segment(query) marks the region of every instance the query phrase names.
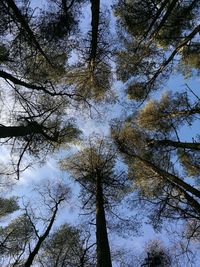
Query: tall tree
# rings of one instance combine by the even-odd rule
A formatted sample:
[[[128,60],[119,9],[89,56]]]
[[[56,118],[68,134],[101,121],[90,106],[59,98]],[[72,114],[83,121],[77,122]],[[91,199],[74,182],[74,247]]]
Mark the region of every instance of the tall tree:
[[[153,202],[155,201],[157,219],[162,217],[169,218],[180,218],[184,219],[195,218],[199,219],[200,205],[199,201],[200,195],[199,187],[191,184],[186,179],[187,176],[179,173],[173,160],[174,158],[174,153],[181,145],[185,145],[184,149],[185,149],[187,155],[187,149],[192,151],[197,149],[184,143],[166,140],[157,140],[151,136],[143,129],[138,128],[135,120],[131,122],[125,122],[124,125],[120,124],[113,126],[112,133],[119,150],[124,156],[126,162],[129,168],[129,177],[134,181],[134,186],[138,191],[142,198],[146,198]]]
[[[84,208],[89,207],[93,211],[95,207],[96,216],[95,223],[96,227],[97,259],[97,267],[112,266],[107,230],[107,221],[105,212],[109,207],[112,207],[112,203],[120,199],[126,189],[126,185],[124,173],[117,171],[115,166],[116,160],[116,152],[112,144],[111,144],[105,140],[99,139],[90,139],[87,147],[77,153],[73,156],[62,161],[62,168],[70,172],[74,178],[81,186],[83,193],[82,192]]]
[[[89,244],[90,234],[87,233],[86,236],[80,229],[71,226],[67,224],[63,224],[47,238],[42,247],[42,249],[39,254],[39,260],[38,258],[39,265],[43,266],[54,267],[58,266],[81,267],[91,267],[96,265],[92,261],[92,249],[94,246],[94,244]]]
[[[140,1],[129,1],[119,0],[115,6],[115,13],[119,23],[128,34],[128,38],[124,32],[122,32],[123,39],[123,44],[122,48],[117,49],[117,61],[119,78],[127,82],[127,90],[130,97],[136,100],[140,100],[146,98],[152,90],[158,89],[169,76],[174,67],[174,62],[175,58],[179,63],[178,70],[187,70],[199,69],[198,60],[198,34],[200,30],[200,26],[198,25],[199,1],[195,0],[187,1],[178,1],[174,0],[170,1],[154,1],[144,0],[141,6]]]
[[[170,254],[169,253],[166,248],[164,248],[162,244],[157,240],[151,240],[146,246],[146,251],[147,257],[145,257],[144,261],[141,265],[141,267],[143,266],[152,267],[167,267],[172,266],[171,263],[172,263]]]
[[[100,1],[91,1],[91,12],[90,16],[91,28],[86,34],[80,34],[81,8],[86,1],[82,0],[71,1],[67,0],[60,1],[50,0],[48,4],[34,9],[34,1],[1,1],[1,36],[3,41],[0,42],[0,77],[3,81],[2,94],[2,103],[10,103],[1,110],[3,118],[0,129],[0,139],[6,139],[5,143],[11,145],[13,151],[19,151],[18,160],[14,162],[14,170],[19,178],[21,162],[27,153],[35,155],[40,151],[49,150],[69,141],[75,140],[79,133],[75,121],[69,113],[70,108],[81,108],[79,103],[83,103],[87,106],[92,107],[88,99],[99,101],[110,97],[111,81],[111,70],[108,57],[109,49],[108,34],[105,28],[109,29],[107,18],[104,24],[104,18],[101,12]]]
[[[2,258],[2,264],[6,264],[8,263],[14,266],[19,265],[28,266],[32,265],[41,249],[44,242],[48,236],[55,222],[59,207],[62,202],[66,200],[69,196],[69,188],[64,185],[58,184],[53,187],[46,184],[46,187],[42,189],[38,189],[39,196],[38,201],[40,197],[41,198],[46,208],[45,215],[41,215],[40,211],[37,211],[38,207],[35,209],[28,204],[24,204],[24,207],[21,208],[21,215],[12,220],[6,227],[0,227],[0,237],[1,241],[0,246],[0,251]]]

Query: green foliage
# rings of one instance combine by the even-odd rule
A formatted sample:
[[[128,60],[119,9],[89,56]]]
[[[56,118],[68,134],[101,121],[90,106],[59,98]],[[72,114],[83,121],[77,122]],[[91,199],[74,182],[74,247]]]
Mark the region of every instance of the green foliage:
[[[139,82],[135,83],[131,85],[130,84],[126,90],[126,92],[129,98],[135,100],[139,100],[146,97],[148,93],[148,89],[145,83],[143,82]]]
[[[172,131],[176,128],[180,127],[184,122],[191,123],[194,119],[195,112],[198,114],[198,109],[196,109],[196,104],[191,104],[188,96],[185,92],[183,93],[178,93],[172,94],[171,91],[163,94],[160,100],[149,100],[143,108],[139,110],[138,115],[138,124],[143,127],[151,131],[157,131],[165,133]]]
[[[199,31],[198,25],[199,1],[175,1],[177,0],[168,1],[164,0],[160,1],[153,1],[146,0],[142,2],[137,0],[131,1],[127,1],[119,0],[114,7],[115,13],[118,23],[122,28],[120,31],[120,36],[121,44],[116,50],[117,75],[123,81],[129,81],[130,87],[127,92],[131,99],[138,101],[145,99],[151,91],[159,89],[164,83],[165,79],[169,77],[173,69],[172,62],[174,58],[178,62],[176,70],[180,71],[186,75],[190,72],[195,69],[199,70],[198,43],[198,39],[197,35]]]
[[[192,98],[188,93],[164,93],[159,100],[150,99],[150,93],[160,88],[170,76],[174,69],[191,76],[200,69],[199,21],[200,2],[196,0],[187,1],[167,0],[118,0],[112,8],[117,21],[118,40],[114,39],[110,33],[109,18],[105,17],[99,1],[71,0],[48,0],[46,5],[33,9],[33,1],[11,1],[0,1],[0,36],[2,41],[0,45],[0,76],[8,87],[3,84],[1,98],[2,104],[9,102],[6,114],[1,114],[2,121],[1,128],[10,130],[5,143],[11,145],[12,159],[16,160],[12,165],[19,179],[20,166],[25,154],[37,157],[42,161],[49,152],[68,147],[69,143],[78,141],[81,133],[75,122],[77,108],[83,107],[82,103],[95,109],[102,102],[113,103],[115,99],[112,91],[114,77],[124,83],[123,88],[129,99],[143,102],[134,112],[126,107],[129,118],[115,124],[111,133],[116,145],[107,140],[92,138],[79,147],[78,152],[63,160],[61,165],[81,186],[81,195],[84,207],[92,214],[101,210],[97,206],[97,183],[100,179],[100,186],[102,205],[108,215],[119,205],[127,194],[134,192],[139,198],[148,200],[153,211],[154,226],[164,218],[171,219],[181,219],[188,222],[188,237],[194,229],[194,240],[198,239],[199,216],[200,212],[198,178],[200,170],[199,161],[199,139],[194,136],[187,143],[180,133],[182,126],[192,125],[200,113],[199,99],[192,90],[188,89],[192,94]],[[81,260],[85,259],[85,266],[93,266],[81,232],[65,223],[46,240],[38,259],[38,264],[45,266],[81,266]],[[20,216],[0,229],[0,253],[7,260],[16,265],[22,264],[25,258],[40,238],[38,232],[28,214]],[[169,261],[159,244],[155,242],[147,249],[149,266],[168,266]],[[8,199],[0,198],[1,218],[19,209],[15,198]],[[83,30],[82,19],[84,11],[83,4],[90,2],[91,8],[89,30]],[[112,222],[115,227],[110,226],[111,232],[115,228],[121,233],[131,228],[136,221],[128,219],[123,224]],[[50,212],[54,211],[56,194],[50,192],[49,198],[41,194],[47,204]],[[128,169],[128,175],[118,167],[118,151],[121,156]],[[187,182],[189,176],[193,177],[192,183]],[[19,128],[24,131],[19,135]],[[100,233],[103,228],[100,222]]]
[[[17,204],[16,198],[12,197],[14,198],[7,199],[3,198],[0,198],[0,218],[1,218],[19,209],[18,202]]]
[[[198,179],[200,172],[200,155],[198,151],[194,152],[195,151],[187,151],[183,149],[180,149],[177,151],[180,162],[186,173],[189,176],[197,177]]]
[[[180,67],[183,68],[183,73],[187,74],[191,76],[192,74],[192,70],[193,70],[197,69],[199,73],[200,65],[200,56],[199,58],[200,50],[200,46],[198,43],[194,43],[185,47],[184,48],[182,52],[182,59],[180,63]]]
[[[80,231],[74,227],[64,224],[59,227],[55,232],[50,235],[44,244],[41,253],[40,253],[38,262],[43,266],[52,267],[56,265],[69,267],[76,266],[81,266],[82,263],[86,267],[90,267],[94,266],[89,260],[89,249],[87,252],[87,248],[84,248],[85,243]]]
[[[157,240],[152,240],[146,245],[146,249],[147,256],[144,260],[144,263],[140,266],[158,267],[167,267],[172,266],[171,263],[171,257],[168,250]]]
[[[91,204],[93,207],[94,203],[97,177],[101,177],[101,180],[105,202],[106,203],[119,200],[122,198],[126,191],[126,177],[125,173],[121,171],[116,169],[116,164],[117,156],[116,151],[112,144],[107,140],[91,138],[88,143],[88,147],[85,147],[74,155],[64,159],[61,163],[61,168],[68,171],[75,180],[82,186],[84,199],[86,198],[90,200],[87,204]]]
[[[5,62],[9,60],[9,53],[8,49],[4,44],[0,44],[0,63],[1,63]]]
[[[94,66],[93,66],[89,64],[88,66],[82,66],[72,69],[67,75],[65,81],[67,85],[74,87],[75,93],[79,96],[81,96],[86,99],[93,99],[93,100],[98,102],[103,100],[110,89],[112,79],[111,76],[111,70],[109,65],[103,62],[101,62]]]
[[[1,246],[1,252],[2,256],[15,257],[19,256],[20,254],[24,252],[26,245],[26,244],[30,242],[30,240],[34,238],[34,229],[28,217],[24,214],[16,218],[16,219],[12,220],[8,226],[0,228],[0,234],[1,244],[3,244],[3,246]]]

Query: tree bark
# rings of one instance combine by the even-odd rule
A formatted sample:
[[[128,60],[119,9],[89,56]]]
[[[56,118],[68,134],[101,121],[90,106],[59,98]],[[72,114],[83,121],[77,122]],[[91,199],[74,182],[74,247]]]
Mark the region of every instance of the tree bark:
[[[195,210],[198,215],[199,217],[200,215],[200,205],[199,203],[193,196],[200,198],[200,191],[184,181],[178,177],[166,171],[159,168],[159,167],[152,163],[140,157],[141,156],[131,154],[129,151],[126,151],[125,147],[121,144],[118,143],[120,149],[122,153],[124,153],[134,158],[138,158],[140,160],[145,164],[150,167],[153,171],[161,176],[163,180],[165,180],[173,186],[182,193],[190,206]],[[191,193],[192,195],[192,196],[190,195]]]
[[[99,24],[99,20],[100,4],[100,0],[91,0],[91,5],[92,19],[91,23],[92,29],[92,35],[91,46],[91,50],[89,59],[91,63],[94,63],[96,58],[98,44],[98,40]]]
[[[2,70],[0,70],[0,77],[6,80],[9,80],[16,85],[19,85],[27,88],[30,89],[40,90],[48,92],[45,87],[36,85],[35,84],[31,84],[21,80],[13,76],[13,75]]]
[[[194,150],[200,150],[200,143],[190,142],[183,142],[170,140],[166,139],[162,140],[157,140],[151,139],[150,141],[149,139],[148,146],[167,146],[165,147],[171,146],[177,148],[182,148]]]
[[[160,30],[164,25],[168,18],[170,16],[178,1],[179,0],[173,0],[170,4],[170,1],[168,1],[169,3],[169,5],[166,12],[163,17],[160,23],[153,33],[152,34],[150,38],[152,38],[156,35],[157,35]]]
[[[32,134],[40,133],[43,134],[42,130],[42,126],[35,122],[36,123],[32,122],[34,123],[29,123],[28,125],[24,126],[0,126],[0,138],[24,137],[25,136]]]
[[[149,26],[147,30],[143,36],[145,38],[147,37],[149,33],[152,29],[159,18],[164,9],[168,3],[168,0],[166,0],[162,3],[161,4],[161,5],[157,12],[156,11],[155,17],[152,18],[152,21]]]
[[[97,175],[96,186],[96,230],[97,250],[97,267],[112,267],[111,257],[107,231],[105,213],[104,206],[103,193],[101,181],[101,177]]]

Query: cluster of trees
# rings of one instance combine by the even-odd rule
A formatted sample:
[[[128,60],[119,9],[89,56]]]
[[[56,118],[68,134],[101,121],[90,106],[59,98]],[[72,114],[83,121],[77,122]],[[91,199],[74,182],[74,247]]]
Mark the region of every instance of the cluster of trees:
[[[20,0],[0,0],[0,86],[1,116],[0,133],[1,145],[10,151],[10,161],[2,163],[1,174],[2,193],[8,186],[5,180],[14,177],[20,179],[24,172],[36,159],[41,163],[54,152],[58,152],[70,143],[79,142],[79,149],[62,160],[60,166],[80,187],[80,196],[90,232],[66,223],[54,229],[59,208],[69,199],[69,188],[63,183],[47,185],[36,190],[41,199],[44,210],[39,210],[40,203],[34,203],[35,207],[14,198],[0,197],[0,217],[7,221],[0,229],[0,250],[2,266],[50,266],[111,267],[115,259],[114,247],[109,244],[109,233],[134,235],[140,224],[135,216],[136,204],[140,215],[148,215],[154,227],[159,228],[164,221],[179,222],[181,226],[177,230],[182,237],[182,249],[188,253],[192,240],[199,244],[200,234],[200,190],[199,186],[200,164],[200,142],[198,132],[193,130],[194,135],[183,136],[183,128],[193,127],[199,119],[200,109],[200,98],[193,88],[185,84],[185,90],[167,90],[159,97],[154,97],[155,90],[162,89],[171,76],[176,81],[175,72],[179,72],[185,79],[199,74],[200,64],[199,22],[200,4],[198,0],[181,0],[137,1],[119,0],[106,9],[99,0],[46,0],[43,5],[34,6],[34,1]],[[97,109],[98,105],[111,105],[115,103],[116,97],[114,90],[114,80],[123,82],[123,89],[129,99],[127,103],[128,117],[120,116],[110,122],[110,136],[106,137],[93,136],[86,140],[81,133],[76,118],[87,110]],[[138,262],[130,258],[121,262],[119,266],[172,266],[173,260],[169,252],[157,240],[147,246],[145,253]],[[116,36],[111,36],[110,22],[110,9],[115,17]],[[83,12],[90,7],[89,19],[83,19]],[[138,102],[137,108],[130,108],[129,101]],[[83,24],[90,30],[85,31]]]

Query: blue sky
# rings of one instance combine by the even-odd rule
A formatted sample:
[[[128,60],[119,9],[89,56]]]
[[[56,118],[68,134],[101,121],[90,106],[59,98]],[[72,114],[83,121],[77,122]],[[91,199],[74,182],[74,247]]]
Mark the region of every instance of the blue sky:
[[[78,197],[79,187],[69,177],[67,173],[60,170],[58,164],[59,158],[64,156],[65,152],[63,150],[62,153],[58,153],[55,155],[49,155],[46,164],[42,166],[36,165],[30,168],[22,174],[20,180],[16,182],[12,194],[22,196],[33,197],[33,193],[32,189],[34,185],[39,183],[47,179],[53,180],[58,179],[65,179],[73,189],[73,197],[69,204],[66,208],[62,208],[57,219],[56,226],[65,222],[78,224],[80,219],[79,215],[81,203],[77,201]],[[109,135],[109,125],[110,119],[118,117],[127,110],[121,104],[117,103],[110,106],[106,109],[101,111],[102,117],[100,121],[93,116],[93,118],[87,118],[79,113],[78,117],[79,126],[85,136],[93,133],[97,133],[103,136]],[[122,248],[126,247],[139,253],[142,252],[144,245],[148,240],[156,238],[160,239],[164,242],[168,243],[167,233],[165,231],[161,233],[155,233],[150,225],[144,224],[142,230],[143,234],[138,237],[133,236],[128,239],[119,238],[115,235],[111,235],[111,247],[117,245]],[[191,78],[185,81],[182,75],[177,74],[170,78],[163,89],[175,91],[186,90],[185,82],[199,95],[199,87],[200,81],[199,77]],[[181,137],[183,141],[190,140],[194,133],[200,133],[200,125],[197,120],[191,127],[185,125],[181,130]],[[6,149],[1,151],[0,156],[0,161],[6,163],[9,158],[9,155]],[[118,90],[120,102],[121,100],[121,86],[123,86],[119,81],[113,85],[113,90]],[[33,1],[34,7],[41,5],[47,1]],[[134,111],[134,103],[129,105],[133,107],[129,107],[128,113],[133,109]],[[194,267],[199,267],[199,261],[198,260],[195,265],[191,265]],[[161,91],[156,94],[156,99],[161,93]],[[83,25],[89,25],[86,21]],[[87,21],[87,11],[85,15]]]

